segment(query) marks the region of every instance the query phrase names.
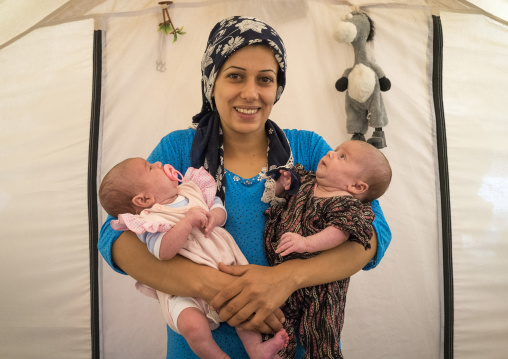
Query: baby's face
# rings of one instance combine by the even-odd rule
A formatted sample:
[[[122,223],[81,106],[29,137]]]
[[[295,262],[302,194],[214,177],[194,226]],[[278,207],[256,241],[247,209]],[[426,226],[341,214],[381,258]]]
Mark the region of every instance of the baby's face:
[[[132,175],[142,183],[145,191],[146,191],[155,198],[155,203],[162,203],[166,200],[175,196],[177,191],[178,182],[170,179],[166,174],[160,161],[152,164],[141,158],[133,158],[129,164]]]
[[[329,151],[319,162],[316,172],[316,179],[319,184],[325,185],[342,190],[349,184],[354,183],[360,175],[362,169],[361,164],[364,151],[358,143],[360,141],[347,141],[335,149],[335,151]]]

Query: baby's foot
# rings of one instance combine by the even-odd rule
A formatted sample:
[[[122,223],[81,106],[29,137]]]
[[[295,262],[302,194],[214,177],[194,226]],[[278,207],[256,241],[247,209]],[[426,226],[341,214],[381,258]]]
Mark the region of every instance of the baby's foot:
[[[254,349],[250,354],[252,359],[279,359],[281,358],[278,354],[279,351],[287,346],[289,339],[287,332],[283,329],[276,333],[274,337],[264,342],[258,344],[252,349]]]

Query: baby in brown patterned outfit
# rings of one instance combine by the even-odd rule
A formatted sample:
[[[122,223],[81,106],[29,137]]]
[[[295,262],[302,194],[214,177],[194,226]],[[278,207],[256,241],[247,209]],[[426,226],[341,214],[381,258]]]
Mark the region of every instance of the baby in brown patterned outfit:
[[[287,202],[271,206],[265,213],[267,220],[264,234],[266,255],[271,266],[290,259],[305,259],[313,257],[321,251],[331,249],[349,240],[362,245],[366,250],[370,248],[369,242],[373,232],[372,223],[374,217],[370,202],[379,197],[386,191],[391,179],[391,168],[385,156],[372,145],[361,141],[347,141],[321,159],[316,172],[306,171],[298,164],[294,168],[300,177],[301,185],[296,196],[286,196]],[[339,342],[343,321],[346,295],[350,277],[335,282],[303,288],[293,293],[283,307],[286,320],[285,326],[290,338],[289,344],[282,352],[284,358],[294,358],[296,346],[295,330],[299,330],[300,339],[305,350],[305,358],[342,358]],[[281,170],[281,175],[277,181],[276,194],[283,197],[291,182],[289,172]]]

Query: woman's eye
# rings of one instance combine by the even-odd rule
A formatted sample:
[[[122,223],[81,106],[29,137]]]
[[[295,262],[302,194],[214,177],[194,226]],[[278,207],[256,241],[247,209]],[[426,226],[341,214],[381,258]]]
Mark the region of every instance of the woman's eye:
[[[345,159],[346,157],[346,156],[342,154],[341,156],[340,154],[340,158]]]
[[[234,73],[227,75],[227,77],[233,80],[237,80],[241,78],[242,77],[238,74]]]
[[[259,80],[263,83],[270,83],[274,82],[274,79],[270,77],[263,77]]]

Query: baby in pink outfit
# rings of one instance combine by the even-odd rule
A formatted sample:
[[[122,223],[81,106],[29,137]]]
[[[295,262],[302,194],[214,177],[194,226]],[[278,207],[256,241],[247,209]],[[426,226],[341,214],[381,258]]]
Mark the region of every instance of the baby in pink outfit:
[[[112,227],[117,230],[131,230],[147,245],[151,253],[161,260],[169,260],[177,254],[184,256],[199,264],[204,264],[216,268],[219,262],[231,265],[248,263],[231,235],[222,227],[226,220],[226,212],[221,200],[216,195],[216,183],[212,176],[204,169],[189,168],[184,177],[170,165],[163,165],[159,162],[152,164],[141,158],[131,158],[119,163],[105,175],[99,190],[99,200],[107,213],[119,219],[112,222]],[[172,330],[184,336],[192,350],[200,357],[229,358],[213,340],[211,331],[220,325],[218,314],[204,300],[197,298],[182,298],[157,291],[137,282],[136,287],[143,293],[159,300],[166,321]],[[238,334],[251,358],[280,358],[276,353],[287,345],[288,337],[284,330],[278,332],[274,338],[269,341],[263,342],[260,334],[253,332],[237,329]]]

